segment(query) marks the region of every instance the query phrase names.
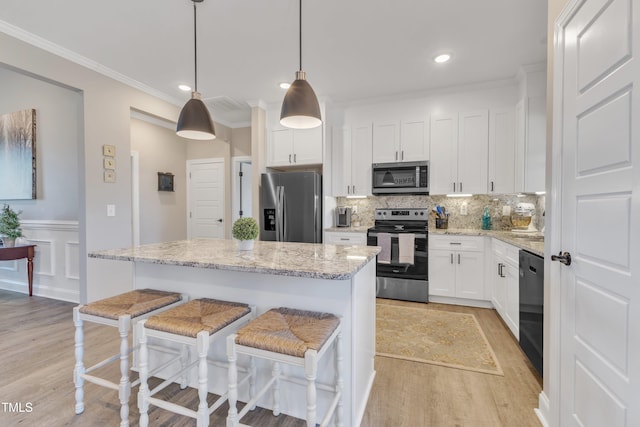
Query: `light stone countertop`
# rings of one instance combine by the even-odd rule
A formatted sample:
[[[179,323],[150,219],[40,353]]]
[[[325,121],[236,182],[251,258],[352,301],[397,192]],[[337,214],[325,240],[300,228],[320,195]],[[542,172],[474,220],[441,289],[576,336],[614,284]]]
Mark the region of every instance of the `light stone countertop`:
[[[254,249],[249,251],[238,251],[236,240],[212,239],[199,238],[197,239],[159,243],[127,248],[93,251],[88,257],[106,259],[213,269],[251,272],[278,275],[337,280],[349,279],[353,276],[379,253],[380,248],[376,246],[346,246],[300,243],[255,241]]]
[[[371,226],[360,226],[356,227],[350,226],[352,227],[329,227],[324,229],[324,231],[333,232],[355,232],[366,233]]]
[[[533,253],[544,258],[544,241],[542,233],[522,234],[515,233],[511,231],[484,230],[478,229],[439,229],[431,228],[429,231],[430,234],[439,235],[455,235],[478,236],[486,236],[493,237],[510,244]],[[530,237],[537,238],[542,238],[542,240],[534,240]]]

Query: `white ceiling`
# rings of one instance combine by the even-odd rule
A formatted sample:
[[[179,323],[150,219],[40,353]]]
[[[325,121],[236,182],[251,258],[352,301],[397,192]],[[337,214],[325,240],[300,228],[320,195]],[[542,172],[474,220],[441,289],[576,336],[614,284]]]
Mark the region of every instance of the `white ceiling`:
[[[339,103],[375,98],[398,96],[440,88],[510,78],[514,77],[520,65],[544,62],[546,58],[546,0],[304,0],[303,5],[303,67],[318,96]],[[0,30],[16,34],[24,30],[130,78],[178,105],[182,105],[190,96],[176,87],[181,83],[193,84],[193,3],[189,0],[114,0],[101,2],[82,0],[2,0]],[[280,103],[284,95],[277,83],[292,80],[298,67],[298,0],[206,0],[198,5],[198,88],[211,107],[213,117],[229,125],[248,120],[249,116],[245,101],[260,99],[268,103]],[[431,58],[443,50],[453,52],[453,60],[446,64],[435,64]],[[222,110],[217,100],[232,104]]]

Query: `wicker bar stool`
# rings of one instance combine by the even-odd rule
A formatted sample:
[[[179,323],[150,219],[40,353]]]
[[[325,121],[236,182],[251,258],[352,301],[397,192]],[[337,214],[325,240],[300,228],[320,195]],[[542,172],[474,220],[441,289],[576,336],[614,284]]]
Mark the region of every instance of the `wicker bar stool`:
[[[150,404],[169,411],[196,419],[198,427],[208,427],[210,415],[227,400],[227,394],[223,393],[210,407],[207,403],[208,387],[208,363],[227,369],[227,361],[217,361],[208,358],[209,347],[218,339],[224,337],[252,319],[256,309],[246,304],[204,298],[191,301],[185,304],[152,317],[139,323],[138,328],[140,347],[139,367],[141,384],[138,394],[138,405],[140,413],[140,427],[148,427],[149,419],[148,412]],[[150,391],[147,383],[149,375],[148,368],[148,345],[147,341],[150,336],[156,338],[193,347],[198,351],[196,361],[183,365],[182,369]],[[179,377],[185,378],[190,369],[198,366],[198,385],[199,405],[196,411],[152,396],[165,388]],[[250,379],[250,375],[246,375],[242,382]]]
[[[227,427],[243,426],[240,421],[256,404],[261,397],[273,386],[273,415],[280,415],[279,387],[280,379],[307,386],[307,395],[306,421],[308,427],[315,427],[317,416],[317,389],[331,392],[334,396],[319,426],[326,426],[334,414],[336,426],[343,426],[343,414],[342,391],[343,387],[342,368],[341,329],[340,319],[332,314],[283,308],[269,310],[227,338],[227,354],[229,362],[229,382],[228,387],[229,411],[227,419]],[[272,378],[256,393],[252,393],[250,400],[238,414],[237,407],[237,373],[236,362],[238,354],[272,361]],[[335,354],[335,382],[331,385],[316,383],[318,363],[333,343]],[[306,381],[282,375],[280,371],[280,363],[304,368],[304,372]]]
[[[121,407],[120,411],[121,419],[120,426],[125,427],[129,426],[129,405],[128,404],[131,388],[139,384],[139,379],[132,383],[129,378],[129,353],[135,351],[137,347],[129,348],[128,337],[132,323],[176,306],[189,298],[179,293],[162,291],[150,289],[141,289],[128,292],[84,305],[74,306],[73,313],[75,329],[75,357],[76,361],[74,371],[75,395],[76,402],[75,409],[76,414],[81,414],[84,410],[84,381],[88,381],[98,385],[118,391]],[[85,368],[83,363],[84,351],[84,338],[83,325],[84,321],[91,322],[118,328],[120,337],[120,352],[100,362],[89,368]],[[103,367],[120,359],[120,371],[121,377],[118,384],[88,373]],[[180,357],[177,355],[172,361]]]

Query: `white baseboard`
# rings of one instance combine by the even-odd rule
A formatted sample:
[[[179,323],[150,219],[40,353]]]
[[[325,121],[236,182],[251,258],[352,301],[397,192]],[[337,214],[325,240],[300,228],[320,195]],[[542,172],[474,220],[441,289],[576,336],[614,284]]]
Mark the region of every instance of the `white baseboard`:
[[[493,304],[489,301],[481,300],[477,300],[461,298],[438,296],[429,295],[429,302],[447,304],[485,308],[493,309],[494,308]]]
[[[549,427],[548,419],[550,411],[550,402],[543,390],[539,395],[539,407],[534,409],[534,411],[537,416],[543,427]]]

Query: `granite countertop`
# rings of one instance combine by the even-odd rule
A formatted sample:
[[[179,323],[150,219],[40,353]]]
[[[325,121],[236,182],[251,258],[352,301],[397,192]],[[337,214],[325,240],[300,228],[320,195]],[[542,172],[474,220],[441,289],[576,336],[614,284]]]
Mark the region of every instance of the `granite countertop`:
[[[254,249],[249,251],[238,251],[236,240],[212,239],[199,238],[197,239],[150,244],[137,247],[94,251],[88,257],[105,259],[226,270],[323,279],[340,280],[349,279],[377,255],[380,250],[378,246],[343,246],[301,243],[255,241]]]
[[[360,226],[356,227],[353,226],[349,227],[329,227],[324,229],[324,231],[333,232],[355,232],[366,233],[371,226]]]
[[[544,237],[542,233],[524,233],[520,234],[510,231],[485,230],[477,229],[430,229],[428,233],[438,235],[455,235],[478,236],[486,236],[493,237],[522,249],[526,250],[544,258]]]

